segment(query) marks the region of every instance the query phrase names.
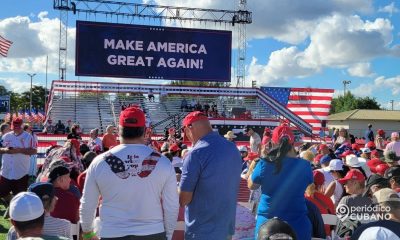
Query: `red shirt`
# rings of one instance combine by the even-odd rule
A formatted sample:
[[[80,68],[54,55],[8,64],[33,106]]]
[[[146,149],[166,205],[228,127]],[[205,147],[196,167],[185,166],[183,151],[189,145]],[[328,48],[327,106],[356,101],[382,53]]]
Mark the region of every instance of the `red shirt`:
[[[69,220],[71,223],[76,224],[79,220],[79,208],[80,202],[78,198],[71,192],[67,190],[64,190],[60,188],[56,187],[55,190],[55,196],[57,196],[58,200],[56,204],[55,208],[51,214],[50,214],[52,217],[64,219]]]
[[[375,169],[377,165],[381,164],[385,164],[385,162],[383,162],[379,159],[377,158],[373,158],[375,159],[372,159],[368,161],[367,160],[367,165],[373,173],[376,173],[376,170]]]
[[[331,199],[323,194],[318,192],[315,192],[313,197],[311,197],[305,196],[305,198],[309,200],[317,206],[321,213],[322,214],[335,214],[335,207]],[[331,233],[330,225],[325,225],[325,230],[327,235],[330,235]]]

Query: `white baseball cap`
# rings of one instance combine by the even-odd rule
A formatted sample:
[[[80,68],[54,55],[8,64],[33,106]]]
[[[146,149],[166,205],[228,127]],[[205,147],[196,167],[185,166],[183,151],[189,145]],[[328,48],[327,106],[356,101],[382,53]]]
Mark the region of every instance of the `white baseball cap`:
[[[243,146],[238,146],[238,150],[241,152],[248,152],[248,151],[247,147],[242,145]]]
[[[371,153],[371,150],[368,148],[362,148],[360,149],[362,153]]]
[[[338,171],[343,170],[343,161],[339,159],[334,159],[330,161],[329,166],[330,167],[328,167],[330,171]]]
[[[347,156],[346,157],[346,164],[350,167],[361,167],[362,164],[360,164],[358,157],[354,155],[349,155]]]
[[[10,203],[10,218],[15,221],[22,222],[33,220],[38,218],[44,214],[44,209],[43,204],[41,200],[35,193],[29,192],[21,192],[12,199]]]

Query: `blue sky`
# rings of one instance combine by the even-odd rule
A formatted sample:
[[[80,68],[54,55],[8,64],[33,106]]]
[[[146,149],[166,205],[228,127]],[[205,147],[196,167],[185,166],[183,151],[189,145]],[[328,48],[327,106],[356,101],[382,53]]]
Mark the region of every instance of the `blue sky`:
[[[253,12],[253,23],[247,27],[248,42],[246,63],[247,67],[246,75],[248,86],[252,80],[257,80],[258,85],[269,86],[334,88],[337,94],[342,94],[343,88],[342,80],[352,80],[349,89],[358,96],[373,96],[385,107],[389,107],[389,100],[394,100],[396,109],[400,110],[400,2],[392,0],[353,0],[349,1],[335,0],[310,0],[306,1],[280,0],[251,0],[248,5],[249,10]],[[45,85],[45,58],[49,55],[49,82],[58,78],[58,24],[59,12],[53,9],[53,0],[2,0],[2,9],[0,13],[0,34],[14,42],[7,58],[0,58],[0,84],[17,91],[23,91],[29,88],[28,72],[37,72],[33,83]],[[219,0],[212,1],[202,0],[158,0],[144,1],[162,5],[185,6],[222,9],[234,9],[237,1]],[[78,17],[70,15],[69,21],[68,80],[78,80],[74,73],[74,37],[75,19],[95,21],[95,18],[82,15]],[[104,81],[137,81],[139,80],[87,78],[80,77],[79,80]],[[105,20],[101,16],[97,16],[96,20]],[[151,24],[151,21],[134,23]],[[232,56],[236,56],[235,49]]]

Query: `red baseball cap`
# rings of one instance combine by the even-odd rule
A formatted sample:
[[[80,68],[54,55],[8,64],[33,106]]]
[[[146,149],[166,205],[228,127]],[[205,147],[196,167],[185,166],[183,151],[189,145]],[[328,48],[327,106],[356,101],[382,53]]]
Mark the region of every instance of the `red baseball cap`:
[[[136,107],[130,107],[128,108],[127,108],[121,112],[119,120],[119,125],[123,127],[145,127],[145,116],[143,112],[140,108]]]
[[[352,149],[358,151],[360,150],[360,148],[358,144],[354,143],[351,145],[351,147]]]
[[[173,144],[169,147],[169,151],[172,152],[176,152],[180,150],[181,150],[178,146],[177,144]]]
[[[189,113],[183,120],[183,126],[186,127],[191,124],[197,121],[204,120],[208,120],[207,114],[206,116],[203,112],[197,111],[196,111]]]
[[[386,164],[383,162],[378,158],[374,158],[370,160],[366,163],[369,168],[370,168],[371,172],[376,173],[377,173],[376,168],[377,166],[381,164]]]
[[[12,121],[12,129],[14,129],[18,130],[22,128],[23,121],[21,117],[20,119],[19,117],[15,119]]]
[[[249,152],[247,156],[247,158],[246,156],[243,160],[247,161],[252,160],[259,158],[259,157],[258,153],[254,152]]]
[[[329,147],[325,144],[320,144],[318,148],[319,152],[320,151],[323,149],[327,149]]]
[[[314,157],[314,161],[315,163],[319,163],[321,158],[325,155],[322,154],[319,154]]]
[[[385,173],[388,168],[389,170],[389,166],[385,163],[384,164],[380,164],[375,167],[375,169],[376,173],[382,176],[384,176]]]
[[[340,158],[346,157],[346,156],[354,154],[354,152],[350,150],[348,150],[344,152],[340,155]]]
[[[371,158],[379,158],[380,156],[379,152],[377,150],[373,150],[372,152],[371,150]]]
[[[385,131],[381,129],[380,129],[377,131],[378,135],[379,135],[383,136],[385,133]]]
[[[370,149],[374,148],[375,150],[376,146],[375,143],[373,141],[369,141],[366,146],[366,147]]]
[[[342,184],[346,184],[348,180],[352,180],[351,179],[361,182],[363,182],[365,181],[365,177],[364,176],[359,170],[355,169],[351,169],[346,175],[344,178],[337,180]]]
[[[313,173],[314,184],[317,186],[320,186],[324,184],[325,180],[324,174],[321,172],[317,170],[314,170]]]
[[[294,136],[293,132],[287,124],[283,124],[275,128],[272,135],[272,139],[273,143],[278,144],[279,144],[280,139],[283,137],[288,137],[290,145],[294,143]]]

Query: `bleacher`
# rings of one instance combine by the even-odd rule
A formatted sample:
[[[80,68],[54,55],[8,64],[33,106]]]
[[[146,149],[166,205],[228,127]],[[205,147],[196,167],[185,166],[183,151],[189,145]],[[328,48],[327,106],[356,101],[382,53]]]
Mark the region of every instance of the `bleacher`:
[[[269,95],[257,88],[208,87],[139,84],[129,83],[112,83],[65,81],[53,81],[47,112],[47,119],[51,119],[55,122],[61,119],[64,123],[68,120],[79,123],[85,133],[94,128],[100,128],[100,133],[104,133],[107,125],[117,123],[122,106],[132,104],[137,105],[144,109],[156,134],[163,134],[166,128],[172,127],[179,128],[182,119],[186,113],[181,108],[182,100],[186,100],[189,106],[193,102],[198,102],[202,105],[216,103],[218,115],[213,117],[215,124],[226,124],[234,126],[241,125],[274,126],[270,122],[288,121],[307,136],[312,134],[312,126]],[[155,96],[154,101],[149,101],[148,96],[149,91]]]

